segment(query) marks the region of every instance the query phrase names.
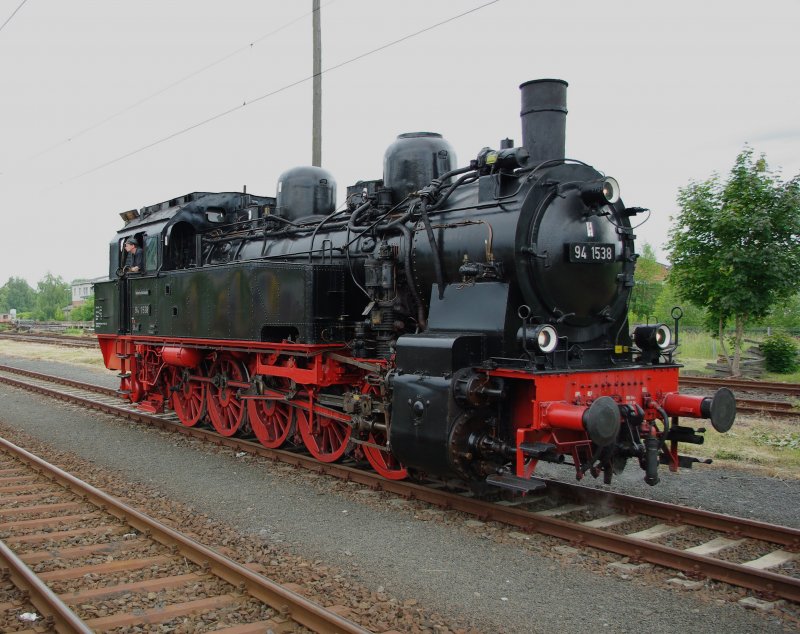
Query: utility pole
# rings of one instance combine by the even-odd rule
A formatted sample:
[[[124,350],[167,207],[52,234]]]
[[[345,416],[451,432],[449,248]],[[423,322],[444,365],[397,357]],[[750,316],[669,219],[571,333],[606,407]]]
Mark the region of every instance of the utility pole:
[[[320,15],[320,0],[312,0],[313,12],[312,22],[313,34],[313,102],[312,125],[312,166],[321,167],[321,103],[322,99],[321,80],[321,38]]]

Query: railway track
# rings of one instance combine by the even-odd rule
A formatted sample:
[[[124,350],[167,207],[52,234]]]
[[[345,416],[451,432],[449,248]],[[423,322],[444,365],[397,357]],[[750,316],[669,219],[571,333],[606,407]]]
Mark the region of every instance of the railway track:
[[[800,411],[797,410],[792,403],[785,401],[736,398],[737,413],[744,414],[764,414],[778,418],[795,418],[800,417]]]
[[[698,377],[681,375],[679,381],[680,385],[684,387],[691,387],[716,389],[720,387],[727,387],[733,390],[761,393],[784,394],[791,396],[800,396],[800,384],[791,383],[771,382],[742,379],[726,378]]]
[[[64,335],[21,333],[14,333],[2,332],[0,335],[0,340],[4,339],[8,340],[59,346],[81,348],[100,348],[96,339],[78,336]]]
[[[788,396],[800,396],[800,385],[776,382],[767,382],[728,378],[720,379],[708,377],[680,376],[679,385],[684,388],[698,388],[715,390],[721,387],[726,387],[740,392],[762,394],[778,394]],[[764,414],[779,418],[800,417],[800,412],[790,400],[761,399],[736,397],[737,412],[743,414]]]
[[[531,496],[496,502],[477,499],[469,495],[406,481],[389,481],[372,472],[341,464],[323,464],[299,452],[270,449],[241,438],[223,437],[199,427],[183,427],[172,414],[148,414],[120,401],[113,390],[0,366],[0,381],[205,440],[221,446],[262,456],[392,493],[471,515],[483,521],[496,521],[522,530],[561,538],[581,547],[588,546],[628,557],[636,562],[653,564],[680,571],[693,578],[710,578],[800,603],[800,530],[631,496],[548,480],[542,480],[548,493],[547,497]]]
[[[209,549],[7,441],[0,438],[0,564],[46,620],[46,625],[58,632],[99,632],[125,627],[179,624],[188,631],[206,631],[209,613],[213,612],[215,630],[236,634],[295,631],[366,633],[361,627]]]

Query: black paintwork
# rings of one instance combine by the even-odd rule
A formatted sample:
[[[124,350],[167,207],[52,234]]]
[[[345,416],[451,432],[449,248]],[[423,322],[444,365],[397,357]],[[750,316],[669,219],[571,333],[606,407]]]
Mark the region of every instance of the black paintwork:
[[[337,265],[248,262],[192,270],[164,271],[157,275],[134,276],[97,285],[97,297],[102,297],[101,306],[115,305],[113,298],[121,291],[127,295],[130,306],[130,332],[134,334],[244,341],[290,341],[312,344],[330,341],[346,308],[346,297],[354,291],[344,268]],[[106,318],[105,311],[95,327],[100,334],[115,334],[121,323],[116,319]]]
[[[336,203],[336,183],[330,172],[319,167],[309,166],[300,166],[285,171],[279,178],[277,190],[277,206],[276,213],[285,218],[293,221],[306,217],[319,215],[326,216],[334,211]]]
[[[398,135],[397,139],[387,149],[384,156],[384,186],[392,190],[394,203],[399,203],[410,194],[417,191],[430,184],[432,180],[451,170],[456,168],[456,155],[451,145],[440,134],[431,132],[412,132]]]

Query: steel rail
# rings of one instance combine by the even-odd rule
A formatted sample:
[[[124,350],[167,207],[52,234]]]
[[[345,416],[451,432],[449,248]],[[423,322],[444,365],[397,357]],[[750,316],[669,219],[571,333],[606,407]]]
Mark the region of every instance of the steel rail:
[[[756,409],[762,409],[771,411],[776,410],[789,411],[794,408],[793,404],[787,401],[755,399],[737,399],[737,408],[744,407]],[[800,412],[795,413],[800,414]]]
[[[13,584],[18,588],[28,593],[29,600],[45,617],[45,625],[60,634],[91,634],[95,632],[71,610],[43,581],[0,540],[0,564],[7,572]]]
[[[100,348],[96,339],[85,339],[77,337],[72,338],[67,336],[41,335],[10,333],[0,333],[0,340],[21,341],[21,342],[38,343],[44,345],[56,345],[65,347],[86,348]]]
[[[118,396],[118,392],[115,389],[102,386],[42,373],[17,367],[0,364],[0,372],[7,372],[40,380],[76,388],[109,396],[114,397]]]
[[[782,401],[770,401],[754,399],[741,399],[737,398],[736,403],[737,413],[744,414],[764,414],[781,418],[793,418],[800,417],[800,410],[795,409],[792,403]]]
[[[322,634],[346,633],[351,634],[368,634],[367,630],[344,618],[260,575],[144,514],[117,499],[4,439],[0,437],[0,446],[17,458],[31,465],[44,475],[145,534],[164,545],[176,547],[180,554],[233,585],[247,591],[252,596],[271,606],[294,621]]]
[[[512,507],[499,505],[410,482],[387,480],[375,473],[333,463],[322,463],[309,456],[284,450],[269,449],[259,444],[232,437],[223,437],[206,430],[186,427],[164,415],[152,415],[137,411],[131,407],[102,404],[63,393],[41,386],[34,386],[0,375],[0,381],[60,398],[74,400],[87,406],[203,439],[216,445],[241,450],[323,474],[363,484],[373,489],[394,493],[406,499],[420,500],[446,509],[463,512],[485,521],[497,521],[530,532],[536,532],[633,558],[694,575],[700,575],[800,602],[800,579],[790,577],[660,545]],[[798,530],[758,522],[610,492],[597,492],[613,505],[615,498],[619,500],[618,507],[628,513],[638,513],[721,531],[734,535],[742,535],[796,548],[800,534]],[[551,485],[579,491],[577,495],[594,496],[587,487],[546,481]]]
[[[706,388],[729,387],[729,388],[762,393],[782,393],[800,396],[800,384],[794,383],[770,382],[744,379],[689,376],[679,376],[679,384],[688,387],[699,387]]]
[[[740,518],[705,510],[679,506],[663,502],[585,486],[572,484],[550,479],[543,479],[549,489],[559,495],[581,502],[611,507],[627,514],[642,514],[676,524],[680,523],[727,533],[738,538],[743,537],[765,541],[784,546],[794,551],[800,550],[800,529],[771,524],[746,518]]]

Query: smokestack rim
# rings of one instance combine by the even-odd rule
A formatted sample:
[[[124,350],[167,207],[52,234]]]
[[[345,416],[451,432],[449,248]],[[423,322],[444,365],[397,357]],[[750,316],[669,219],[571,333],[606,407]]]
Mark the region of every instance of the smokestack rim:
[[[566,89],[569,85],[567,81],[559,79],[537,79],[524,82],[518,87],[521,92],[523,108],[520,113],[521,118],[529,114],[543,112],[558,112],[567,114],[568,110],[566,106]],[[537,94],[533,100],[534,104],[533,107],[525,107],[530,105],[531,93],[525,88],[535,84],[560,84],[564,87],[563,98],[563,105],[558,103],[558,99],[553,103],[547,103],[548,100],[540,101],[541,95]]]
[[[526,86],[538,83],[560,83],[567,87],[569,86],[568,82],[564,80],[560,79],[550,78],[542,78],[538,79],[529,80],[519,85],[519,90]]]

